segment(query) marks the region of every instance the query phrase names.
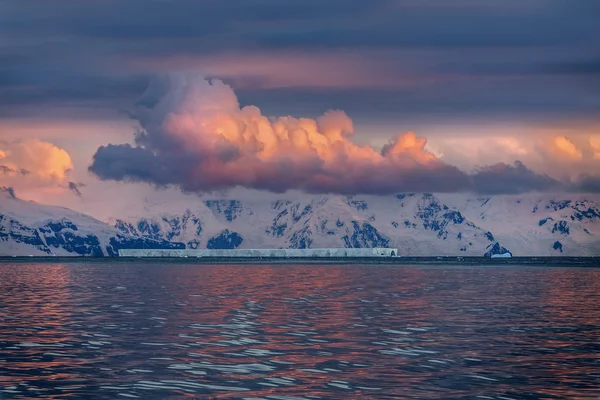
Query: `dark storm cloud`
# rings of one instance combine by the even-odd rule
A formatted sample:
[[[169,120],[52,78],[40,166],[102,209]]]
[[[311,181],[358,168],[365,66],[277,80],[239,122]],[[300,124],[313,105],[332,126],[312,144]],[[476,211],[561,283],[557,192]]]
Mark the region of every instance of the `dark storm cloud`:
[[[82,193],[80,190],[80,188],[85,187],[85,184],[81,183],[73,182],[69,181],[67,186],[69,190],[71,190],[76,196],[81,198],[82,197]]]
[[[546,175],[537,173],[528,168],[521,161],[517,161],[512,165],[501,163],[480,168],[476,173],[471,176],[473,187],[477,192],[489,194],[497,194],[508,193],[513,194],[532,191],[550,191],[563,189],[561,183]]]
[[[133,147],[129,145],[109,145],[98,148],[89,170],[102,180],[107,180],[148,183],[160,187],[174,186],[186,192],[200,193],[233,188],[239,186],[281,193],[290,190],[300,190],[310,193],[333,193],[349,195],[360,194],[374,194],[381,195],[405,192],[472,192],[484,194],[517,194],[521,193],[569,190],[588,192],[600,192],[600,180],[590,177],[583,181],[561,183],[546,175],[535,173],[520,162],[510,165],[503,163],[485,167],[473,174],[469,174],[449,165],[441,163],[434,168],[418,167],[405,171],[388,166],[376,167],[371,165],[350,174],[334,176],[321,165],[309,162],[300,166],[289,164],[282,160],[277,163],[267,163],[255,175],[253,181],[215,179],[202,171],[203,160],[198,157],[184,157],[183,160],[175,155],[163,155],[142,147]],[[321,181],[313,177],[331,176],[332,180]],[[193,170],[202,174],[194,175]]]
[[[125,180],[132,181],[151,182],[159,186],[165,186],[171,184],[173,179],[171,174],[177,174],[181,175],[185,170],[180,162],[173,158],[166,157],[158,158],[152,152],[140,147],[135,147],[128,144],[122,145],[110,145],[99,147],[94,156],[90,170],[100,178],[106,180]]]
[[[267,54],[267,59],[288,51],[299,57],[336,52],[372,55],[363,52],[379,51],[384,55],[372,61],[363,74],[377,76],[382,68],[387,70],[381,79],[393,81],[395,76],[425,75],[431,80],[413,86],[410,91],[390,83],[390,89],[360,87],[389,98],[385,105],[398,115],[404,112],[406,102],[416,113],[509,114],[515,116],[546,111],[557,117],[563,114],[588,114],[597,112],[600,100],[595,94],[585,90],[585,81],[597,82],[597,64],[584,58],[599,52],[595,37],[600,37],[598,1],[526,0],[481,1],[359,0],[255,0],[200,1],[120,0],[93,1],[65,0],[3,0],[0,5],[0,114],[5,116],[27,108],[31,112],[38,106],[124,107],[131,102],[151,71],[141,69],[130,61],[172,60],[179,57],[205,60],[224,52],[235,54]],[[264,77],[249,74],[241,98],[268,109],[287,105],[293,111],[301,89],[315,98],[319,90],[280,85],[276,95],[264,95]],[[378,112],[379,105],[362,100],[359,93],[355,97],[343,96],[338,108],[349,108],[358,117]],[[352,67],[342,61],[339,68]],[[239,76],[229,76],[234,84]],[[350,87],[335,89],[359,90]]]
[[[600,193],[600,177],[596,176],[588,175],[584,174],[575,181],[570,184],[570,190],[578,192],[587,193]]]
[[[283,158],[276,161],[247,167],[253,170],[252,180],[246,180],[235,175],[228,176],[211,174],[204,166],[209,156],[182,157],[176,154],[165,155],[142,147],[133,147],[129,145],[109,145],[100,147],[95,154],[89,170],[102,180],[107,180],[148,183],[160,187],[174,186],[185,192],[201,193],[233,188],[238,186],[281,193],[291,190],[301,190],[308,193],[335,193],[351,195],[359,193],[386,194],[407,191],[421,192],[428,191],[449,192],[469,189],[469,178],[455,167],[441,164],[436,168],[417,167],[407,172],[392,168],[368,166],[352,173],[337,174],[329,170],[317,159],[307,159],[300,162],[292,162]]]

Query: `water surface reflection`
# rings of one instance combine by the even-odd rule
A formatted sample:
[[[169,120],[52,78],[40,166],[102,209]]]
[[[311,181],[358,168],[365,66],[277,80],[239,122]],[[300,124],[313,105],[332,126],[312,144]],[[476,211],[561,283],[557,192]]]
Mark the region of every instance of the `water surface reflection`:
[[[344,399],[357,398],[408,399],[600,399],[600,311],[600,269],[540,268],[452,268],[352,266],[291,266],[75,265],[0,265],[0,398],[133,398]]]

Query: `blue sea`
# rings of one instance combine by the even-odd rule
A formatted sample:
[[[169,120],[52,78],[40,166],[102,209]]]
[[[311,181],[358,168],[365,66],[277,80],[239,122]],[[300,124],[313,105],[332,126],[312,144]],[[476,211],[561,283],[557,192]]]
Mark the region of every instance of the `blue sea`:
[[[94,264],[0,265],[0,398],[93,399],[453,399],[600,399],[600,269],[525,267],[331,266],[271,265],[267,266]]]

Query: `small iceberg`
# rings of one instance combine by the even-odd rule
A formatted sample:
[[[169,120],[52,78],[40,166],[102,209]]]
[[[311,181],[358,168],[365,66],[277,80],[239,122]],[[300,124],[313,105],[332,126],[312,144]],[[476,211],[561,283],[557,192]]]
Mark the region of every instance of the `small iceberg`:
[[[507,258],[512,257],[512,252],[504,247],[500,245],[500,243],[496,241],[495,243],[489,245],[486,250],[488,250],[484,255],[484,257],[499,258]]]
[[[501,254],[495,254],[491,255],[491,258],[511,258],[512,256],[513,255],[509,252]]]

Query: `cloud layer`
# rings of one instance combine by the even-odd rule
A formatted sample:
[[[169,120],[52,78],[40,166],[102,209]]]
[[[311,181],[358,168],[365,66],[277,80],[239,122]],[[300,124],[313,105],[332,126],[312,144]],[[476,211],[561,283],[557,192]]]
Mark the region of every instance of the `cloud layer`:
[[[208,81],[194,74],[177,74],[155,80],[143,95],[133,116],[143,129],[136,135],[134,145],[127,144],[102,146],[97,150],[89,170],[102,180],[121,180],[150,183],[159,186],[176,186],[187,192],[203,192],[232,188],[237,186],[281,192],[296,189],[312,193],[333,193],[352,194],[361,193],[384,194],[410,191],[435,192],[470,191],[485,193],[517,193],[529,191],[559,190],[565,185],[548,176],[534,172],[518,161],[513,164],[502,163],[483,167],[470,174],[444,162],[426,149],[427,140],[409,132],[399,135],[379,150],[367,145],[359,146],[351,140],[354,130],[352,120],[342,111],[330,111],[315,119],[287,117],[268,118],[255,106],[241,107],[232,88],[218,80]]]
[[[130,105],[152,74],[178,68],[192,68],[245,89],[237,93],[251,104],[260,104],[269,115],[296,112],[315,114],[336,105],[360,119],[385,113],[388,117],[421,114],[429,119],[451,115],[547,118],[565,118],[572,115],[594,117],[600,108],[600,64],[595,37],[600,37],[599,10],[597,0],[578,0],[576,4],[562,0],[511,0],[485,1],[463,0],[325,0],[257,0],[190,1],[128,0],[82,1],[73,0],[7,0],[0,2],[0,38],[11,38],[0,43],[0,116],[28,115],[51,111],[91,113]]]

